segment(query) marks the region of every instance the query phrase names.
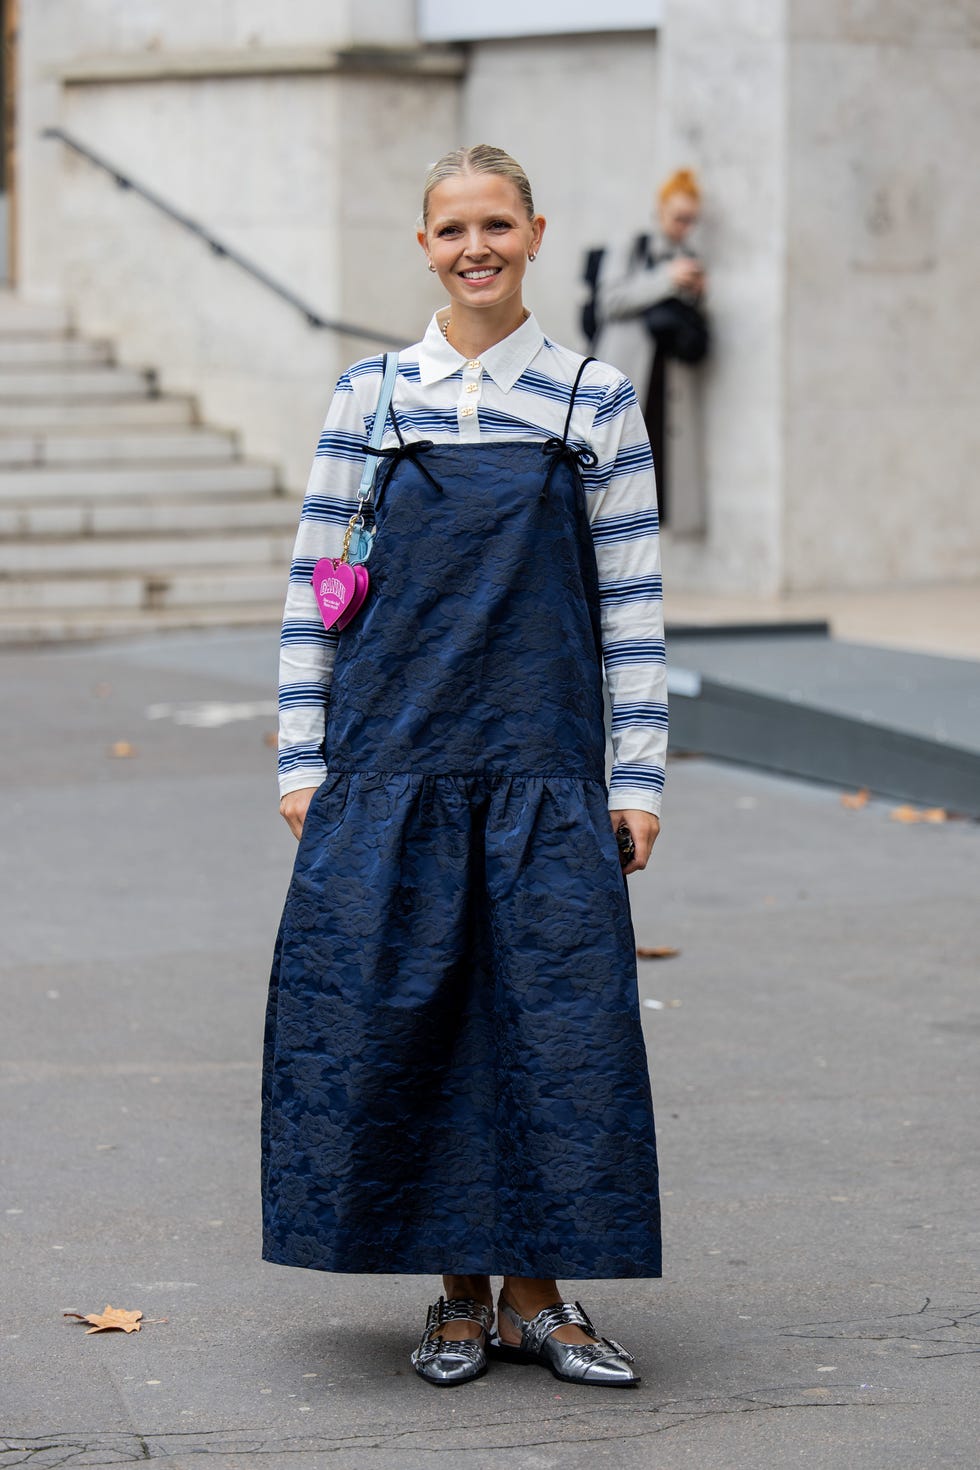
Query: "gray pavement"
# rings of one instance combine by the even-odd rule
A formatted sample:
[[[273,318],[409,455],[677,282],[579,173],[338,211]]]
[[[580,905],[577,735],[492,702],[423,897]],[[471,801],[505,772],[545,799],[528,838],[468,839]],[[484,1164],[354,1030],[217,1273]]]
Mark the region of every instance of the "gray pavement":
[[[227,1470],[417,1470],[446,1465],[574,1470],[584,1466],[916,1470],[977,1465],[980,1290],[977,1249],[978,824],[898,825],[886,801],[846,811],[834,791],[698,760],[673,763],[662,839],[652,869],[631,881],[639,943],[678,945],[681,955],[640,968],[645,1011],[665,1176],[665,1281],[584,1284],[577,1290],[601,1325],[634,1347],[646,1378],[636,1393],[572,1388],[538,1370],[498,1365],[480,1383],[446,1394],[420,1383],[406,1361],[436,1283],[428,1278],[345,1277],[276,1268],[259,1261],[258,1060],[267,968],[293,846],[277,812],[269,747],[276,635],[264,631],[0,656],[6,757],[0,782],[2,822],[3,1295],[2,1466],[108,1466],[160,1458],[183,1470],[211,1454]],[[108,1303],[168,1319],[132,1336],[87,1334],[62,1311],[99,1311]]]

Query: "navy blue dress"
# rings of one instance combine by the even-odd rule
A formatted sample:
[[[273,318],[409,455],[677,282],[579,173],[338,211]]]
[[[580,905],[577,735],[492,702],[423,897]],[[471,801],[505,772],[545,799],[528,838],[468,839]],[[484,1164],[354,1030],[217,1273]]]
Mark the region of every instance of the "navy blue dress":
[[[262,1121],[263,1257],[282,1264],[334,1271],[593,1278],[660,1275],[658,1179],[653,1117],[637,999],[634,936],[607,805],[597,571],[583,488],[567,428],[565,441],[410,446],[387,452],[379,491],[369,599],[340,638],[324,735],[328,775],[309,807],[277,941],[266,1023]]]

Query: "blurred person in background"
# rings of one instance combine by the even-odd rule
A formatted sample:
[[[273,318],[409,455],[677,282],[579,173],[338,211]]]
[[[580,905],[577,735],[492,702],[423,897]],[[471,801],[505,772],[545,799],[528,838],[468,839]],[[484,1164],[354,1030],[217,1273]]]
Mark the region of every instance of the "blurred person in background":
[[[636,385],[653,450],[662,523],[681,533],[703,530],[703,480],[698,376],[693,370],[709,351],[709,331],[705,308],[708,275],[690,240],[701,213],[701,190],[693,172],[683,168],[672,173],[658,190],[655,231],[637,236],[631,243],[588,253],[585,275],[591,293],[583,314],[583,327],[598,356],[619,367]]]
[[[657,835],[666,743],[666,689],[654,471],[647,434],[632,386],[620,371],[548,339],[523,301],[524,275],[541,250],[545,226],[523,170],[503,151],[483,144],[448,154],[428,172],[418,241],[449,299],[413,347],[356,363],[340,377],[318,446],[297,538],[283,625],[280,698],[280,811],[300,841],[277,944],[267,1010],[262,1129],[263,1257],[281,1264],[326,1271],[442,1275],[443,1294],[429,1309],[412,1365],[427,1384],[453,1387],[481,1376],[492,1357],[547,1366],[559,1380],[627,1388],[640,1382],[630,1354],[562,1295],[555,1278],[649,1278],[661,1275],[657,1156],[625,875],[644,868]],[[324,558],[335,576],[354,528],[371,583],[362,607],[340,634],[319,617],[311,575]],[[383,465],[360,526],[357,501],[367,448]],[[612,698],[614,766],[606,788],[602,662]],[[503,1277],[495,1308],[490,1277]]]

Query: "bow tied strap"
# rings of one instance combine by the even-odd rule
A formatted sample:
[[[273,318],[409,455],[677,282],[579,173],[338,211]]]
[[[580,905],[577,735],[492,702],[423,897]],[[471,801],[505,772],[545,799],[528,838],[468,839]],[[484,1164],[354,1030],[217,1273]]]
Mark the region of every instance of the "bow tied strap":
[[[594,450],[587,446],[576,448],[565,439],[554,437],[547,440],[542,446],[543,452],[550,461],[539,499],[543,502],[548,500],[553,475],[560,461],[567,464],[579,479],[581,469],[592,468],[598,464],[598,457]]]
[[[407,443],[401,443],[390,448],[375,448],[369,445],[365,449],[366,454],[374,456],[383,462],[381,479],[375,501],[376,507],[399,461],[407,460],[413,463],[438,493],[443,493],[443,488],[423,462],[421,456],[429,450],[435,447],[433,441],[420,440]]]

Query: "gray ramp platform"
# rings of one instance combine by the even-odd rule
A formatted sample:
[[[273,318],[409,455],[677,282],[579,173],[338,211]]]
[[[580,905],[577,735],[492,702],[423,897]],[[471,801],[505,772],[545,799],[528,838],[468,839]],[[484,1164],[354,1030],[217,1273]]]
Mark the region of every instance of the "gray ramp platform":
[[[817,627],[719,631],[668,630],[669,691],[671,698],[671,748],[692,751],[872,792],[980,818],[980,662],[938,657],[836,640]]]

